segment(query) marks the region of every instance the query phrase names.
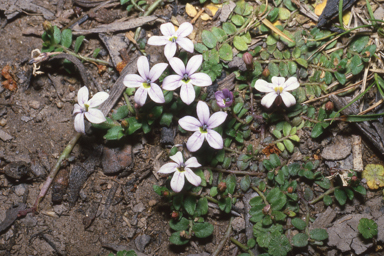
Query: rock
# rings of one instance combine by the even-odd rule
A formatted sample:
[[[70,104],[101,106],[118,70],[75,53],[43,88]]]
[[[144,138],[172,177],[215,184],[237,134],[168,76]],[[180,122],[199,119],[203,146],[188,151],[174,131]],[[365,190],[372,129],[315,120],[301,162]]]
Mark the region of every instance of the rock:
[[[0,139],[4,141],[7,141],[13,139],[13,137],[1,129],[0,130]]]
[[[160,142],[163,144],[174,145],[174,139],[176,134],[174,129],[171,126],[170,128],[166,127],[162,127],[161,133],[161,137]]]
[[[148,203],[150,207],[151,205],[151,207],[157,204],[157,201],[155,200],[150,200]]]
[[[377,8],[373,14],[374,14],[375,19],[379,20],[383,20],[384,16],[384,9],[381,5],[379,8]]]
[[[233,1],[229,1],[229,4],[224,5],[222,8],[221,13],[219,17],[220,21],[222,22],[226,22],[228,18],[236,6],[236,5]]]
[[[127,234],[128,238],[133,238],[136,233],[137,229],[135,228],[129,228],[128,233]]]
[[[144,235],[146,234],[142,235],[141,235],[136,238],[135,241],[136,248],[141,252],[143,252],[147,244],[150,242],[151,238],[149,235]]]
[[[239,232],[245,229],[245,220],[241,217],[236,217],[232,222],[232,227],[235,231]]]
[[[33,227],[37,225],[37,221],[36,217],[31,214],[27,214],[25,217],[20,220],[22,224],[28,227]]]
[[[378,228],[378,232],[377,239],[378,242],[384,243],[384,229],[382,228]],[[382,216],[376,220],[376,225],[377,223],[378,227],[383,227],[384,225],[384,215]]]
[[[130,167],[133,162],[132,146],[130,145],[125,145],[124,147],[120,148],[110,148],[104,147],[103,150],[102,161],[103,173],[106,174],[115,174],[125,169]]]
[[[28,103],[31,108],[35,109],[39,109],[40,107],[40,102],[35,100],[31,100],[33,101],[29,101],[29,103]]]
[[[0,126],[4,126],[3,127],[7,124],[7,120],[3,118],[3,119],[0,120]]]
[[[350,139],[342,136],[338,135],[333,140],[331,144],[326,146],[323,150],[321,154],[322,157],[327,160],[340,160],[345,158],[351,153],[352,147]]]
[[[326,211],[320,214],[320,216],[311,224],[310,229],[311,230],[317,228],[325,228],[330,224],[331,224],[333,220],[336,216],[336,212],[330,207],[328,207]]]
[[[328,242],[328,246],[335,246],[343,252],[350,251],[352,248],[358,255],[366,251],[369,247],[373,246],[373,243],[366,243],[362,239],[358,230],[358,225],[361,218],[366,218],[371,219],[372,217],[368,214],[350,214],[336,221],[332,227],[327,230],[329,235]]]
[[[60,204],[62,205],[54,205],[53,208],[54,212],[60,216],[61,214],[62,216],[62,213],[67,211],[67,209],[64,205]]]
[[[26,190],[25,184],[20,184],[16,186],[15,185],[14,190],[16,195],[19,196],[23,196]]]
[[[10,163],[4,167],[4,172],[6,176],[13,179],[18,180],[29,177],[30,169],[29,164],[23,161],[16,161],[11,163]]]
[[[228,63],[228,67],[231,68],[237,68],[241,71],[246,71],[247,69],[245,64],[242,58],[238,57],[234,57],[232,61]]]
[[[134,206],[133,211],[138,213],[142,212],[145,208],[143,203],[140,202],[140,203]]]

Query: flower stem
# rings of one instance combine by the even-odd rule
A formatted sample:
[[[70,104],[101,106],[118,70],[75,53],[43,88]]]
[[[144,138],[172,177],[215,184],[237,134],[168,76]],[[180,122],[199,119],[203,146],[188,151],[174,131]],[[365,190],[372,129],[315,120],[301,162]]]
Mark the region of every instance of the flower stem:
[[[134,6],[136,8],[140,11],[143,12],[145,12],[145,10],[139,6],[136,2],[136,0],[131,0],[131,2]]]
[[[231,242],[232,242],[239,247],[244,251],[246,251],[251,255],[249,256],[254,256],[253,252],[246,246],[241,243],[237,240],[234,238],[232,237],[230,238]]]
[[[132,115],[136,115],[134,114],[136,113],[134,108],[132,106],[129,100],[128,96],[124,91],[123,95],[127,105],[128,109],[131,113]]]
[[[256,191],[263,200],[266,205],[267,205],[269,204],[264,194],[256,187],[255,186],[251,186],[252,189]]]
[[[112,66],[111,63],[101,60],[87,57],[82,56],[71,51],[65,48],[64,48],[64,52],[78,58],[78,59],[89,62],[94,62],[107,66]],[[64,47],[63,46],[60,45],[60,47]]]
[[[331,188],[325,192],[321,195],[309,202],[309,204],[314,204],[318,202],[319,200],[324,199],[322,198],[326,195],[332,194],[335,190],[336,189],[340,188],[340,186],[336,186],[336,187]]]
[[[149,7],[145,13],[144,12],[143,16],[148,16],[164,1],[162,0],[158,0],[156,1],[150,6]],[[139,37],[141,31],[141,27],[138,27],[135,32],[134,38],[136,41]]]

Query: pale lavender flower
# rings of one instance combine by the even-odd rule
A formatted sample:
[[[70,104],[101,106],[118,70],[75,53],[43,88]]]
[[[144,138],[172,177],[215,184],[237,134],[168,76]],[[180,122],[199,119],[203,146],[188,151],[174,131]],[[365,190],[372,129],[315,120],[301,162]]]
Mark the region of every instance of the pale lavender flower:
[[[168,163],[164,165],[159,169],[158,173],[165,174],[174,173],[170,184],[173,191],[177,193],[181,191],[185,183],[185,177],[193,186],[199,186],[201,183],[201,178],[193,172],[190,168],[194,168],[201,167],[196,158],[194,157],[189,158],[185,163],[181,152],[177,152],[176,154],[170,157],[175,163]]]
[[[282,100],[287,108],[296,104],[296,101],[293,95],[288,92],[294,90],[300,86],[296,77],[290,77],[286,82],[284,77],[272,77],[272,84],[260,79],[255,82],[255,87],[258,91],[267,93],[262,99],[261,104],[268,108],[272,105],[277,97],[281,96]]]
[[[164,50],[164,55],[168,60],[174,56],[177,48],[177,43],[181,47],[188,52],[193,53],[194,49],[193,42],[189,39],[185,37],[192,33],[193,29],[192,24],[188,22],[184,22],[184,23],[180,25],[176,32],[173,23],[167,23],[160,25],[160,29],[163,35],[164,36],[153,36],[148,39],[148,44],[158,46],[165,45]]]
[[[166,77],[163,81],[163,86],[162,84],[164,90],[172,91],[180,87],[180,96],[183,102],[189,105],[195,100],[195,91],[193,85],[197,86],[202,87],[208,86],[212,84],[212,80],[207,74],[203,73],[195,73],[202,63],[203,59],[202,55],[194,55],[188,62],[186,67],[181,59],[175,57],[169,60],[170,65],[176,73],[176,75],[171,75]]]
[[[217,105],[222,108],[228,107],[232,105],[233,103],[233,93],[227,89],[223,89],[222,91],[217,91],[215,94],[216,102],[217,100]]]
[[[205,139],[212,148],[217,149],[223,149],[223,140],[220,134],[213,130],[224,122],[227,116],[227,113],[221,111],[217,112],[210,116],[209,111],[209,107],[205,102],[199,101],[197,105],[197,113],[198,119],[191,116],[185,116],[179,120],[179,125],[185,130],[190,131],[194,131],[194,134],[188,139],[187,143],[187,147],[190,152],[194,152],[198,150],[202,145]]]
[[[89,120],[89,122],[97,124],[102,123],[106,121],[104,114],[98,109],[95,108],[103,103],[109,96],[109,94],[105,92],[100,92],[96,93],[92,99],[88,100],[89,94],[88,88],[85,86],[79,89],[77,99],[78,97],[78,104],[75,104],[74,107],[73,115],[76,115],[74,121],[74,126],[76,131],[81,133],[85,133],[84,116]]]
[[[148,94],[153,101],[157,103],[164,103],[165,101],[163,93],[161,88],[155,82],[159,78],[166,68],[167,68],[168,64],[164,63],[160,63],[155,65],[150,70],[148,59],[144,56],[140,56],[137,62],[138,71],[140,75],[134,74],[130,74],[126,75],[123,81],[124,85],[130,88],[138,88],[135,94],[134,98],[136,103],[141,106],[145,104]]]

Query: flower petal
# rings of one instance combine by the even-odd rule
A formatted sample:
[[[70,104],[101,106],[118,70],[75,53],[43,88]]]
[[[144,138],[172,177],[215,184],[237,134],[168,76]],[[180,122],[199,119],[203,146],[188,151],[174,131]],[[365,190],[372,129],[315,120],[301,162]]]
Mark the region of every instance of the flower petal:
[[[201,183],[201,177],[200,177],[193,172],[190,168],[186,168],[184,169],[185,171],[185,176],[190,183],[195,186],[199,186]]]
[[[170,59],[175,55],[177,47],[175,42],[170,42],[166,44],[164,48],[164,54],[168,61]]]
[[[204,73],[195,73],[190,76],[191,82],[193,85],[201,87],[210,86],[212,84],[212,80],[211,80],[210,76]]]
[[[159,46],[166,45],[169,41],[168,36],[152,36],[148,39],[147,43],[150,45]]]
[[[193,43],[190,39],[186,38],[178,38],[176,41],[178,45],[188,52],[193,53],[194,49],[194,47]]]
[[[169,63],[174,71],[181,77],[183,77],[186,72],[185,66],[182,60],[176,57],[174,57],[169,60]]]
[[[148,93],[151,99],[155,102],[160,104],[165,102],[165,100],[164,95],[162,90],[157,84],[153,83],[151,83],[151,87],[152,88],[148,89]]]
[[[173,191],[177,193],[181,191],[185,183],[184,173],[182,173],[178,171],[176,171],[173,176],[171,180],[171,181],[170,185]]]
[[[77,97],[79,105],[83,107],[84,105],[88,100],[89,92],[87,87],[85,86],[84,86],[79,89]]]
[[[164,36],[168,36],[166,37],[172,36],[176,34],[175,31],[174,25],[173,24],[169,22],[169,23],[162,24],[160,27],[161,32]]]
[[[164,71],[168,66],[168,64],[166,63],[159,63],[155,65],[151,68],[148,79],[149,78],[152,82],[154,82],[161,76]]]
[[[274,91],[273,86],[273,84],[267,82],[261,79],[258,79],[255,84],[255,89],[259,91],[259,92],[263,92],[267,93],[272,92]]]
[[[277,96],[278,96],[276,92],[271,92],[267,94],[262,98],[261,103],[264,106],[268,108],[272,107],[271,106],[274,102]]]
[[[141,106],[143,106],[145,104],[147,97],[147,92],[148,94],[147,90],[142,87],[139,87],[136,91],[134,98],[136,103]]]
[[[149,77],[150,70],[149,63],[149,62],[147,58],[148,57],[142,56],[138,58],[137,65],[138,71],[141,77],[145,80],[147,80]]]
[[[109,95],[108,93],[104,92],[97,92],[89,101],[89,107],[91,108],[96,107],[103,103],[104,101],[108,99]]]
[[[203,125],[208,123],[210,114],[208,105],[204,102],[203,101],[199,101],[197,105],[197,114],[198,118],[200,121],[202,125]]]
[[[197,157],[193,157],[189,158],[185,163],[185,166],[189,168],[194,168],[201,167],[201,164],[199,163],[198,162],[196,158]]]
[[[181,80],[182,78],[178,75],[170,75],[166,77],[165,77],[163,81],[162,88],[165,90],[169,91],[173,91],[180,87],[182,84]]]
[[[272,77],[271,82],[272,80],[272,84],[275,86],[283,86],[283,85],[285,82],[285,78],[283,77],[278,77],[274,76],[276,77]]]
[[[220,125],[226,120],[227,115],[228,114],[222,111],[219,111],[210,116],[210,117],[207,124],[209,129],[211,129],[215,128]]]
[[[296,77],[291,77],[284,83],[283,87],[285,88],[282,90],[287,91],[291,91],[297,89],[300,85]]]
[[[286,106],[286,107],[290,107],[296,104],[296,101],[293,95],[288,92],[284,91],[280,94],[280,95],[283,101]]]
[[[193,28],[192,24],[188,22],[185,22],[181,24],[176,32],[177,36],[180,37],[185,37],[191,34],[193,30]]]
[[[84,118],[84,114],[82,113],[75,115],[74,123],[74,127],[77,132],[85,134],[85,129]]]
[[[106,121],[106,119],[104,115],[101,110],[93,108],[89,108],[88,110],[89,111],[84,113],[89,122],[97,124],[102,123]]]
[[[167,163],[162,166],[158,171],[158,173],[167,174],[175,172],[177,167],[178,167],[178,164],[170,162],[171,163]]]
[[[205,137],[201,132],[197,131],[188,139],[186,146],[187,144],[187,147],[190,152],[194,152],[201,148],[202,145],[204,141],[204,137]]]
[[[196,72],[201,65],[203,61],[203,56],[201,55],[196,55],[192,57],[191,57],[187,64],[186,71],[188,75],[191,75]]]
[[[182,100],[185,104],[190,105],[195,99],[195,91],[191,83],[187,83],[181,82],[180,96]]]
[[[83,112],[80,110],[82,109],[80,105],[78,104],[74,104],[74,108],[73,115]]]
[[[127,87],[132,88],[136,88],[142,86],[142,82],[143,83],[147,81],[142,77],[136,74],[129,74],[124,77],[123,84]]]
[[[183,162],[184,164],[184,160],[181,152],[180,151],[175,154],[176,155],[170,156],[170,160],[171,159],[176,163],[178,164],[178,168]]]
[[[207,134],[206,138],[208,143],[212,148],[217,149],[222,149],[223,147],[223,139],[219,133],[213,130],[209,129],[207,129]]]
[[[178,122],[181,127],[185,130],[190,131],[199,131],[200,126],[202,126],[199,120],[191,116],[186,116],[182,118],[178,120]]]

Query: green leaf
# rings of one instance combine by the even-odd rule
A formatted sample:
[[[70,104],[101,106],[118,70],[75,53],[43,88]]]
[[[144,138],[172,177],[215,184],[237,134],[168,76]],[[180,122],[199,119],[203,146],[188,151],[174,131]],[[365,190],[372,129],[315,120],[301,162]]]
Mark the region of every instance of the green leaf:
[[[293,153],[294,148],[294,144],[289,140],[285,139],[287,140],[283,140],[283,142],[285,146],[289,153]]]
[[[217,187],[212,187],[210,190],[210,195],[211,197],[215,197],[218,193]]]
[[[240,51],[244,51],[248,50],[248,46],[244,40],[244,39],[239,36],[235,36],[233,40],[233,45]]]
[[[53,40],[55,44],[59,44],[61,40],[61,33],[60,29],[56,26],[54,26],[53,39]]]
[[[283,143],[279,142],[277,143],[276,144],[276,145],[280,151],[284,151],[285,149],[285,147]]]
[[[160,125],[164,126],[168,126],[169,127],[172,122],[173,116],[173,114],[169,113],[163,113],[163,114],[160,120]]]
[[[228,35],[232,35],[236,33],[237,31],[237,30],[236,26],[229,22],[226,22],[222,24],[222,28],[225,32]]]
[[[288,136],[289,135],[292,128],[292,127],[288,122],[284,122],[283,127],[283,132],[284,136]]]
[[[194,235],[199,238],[205,238],[209,236],[213,233],[214,228],[213,225],[207,222],[203,223],[195,223],[192,228],[193,232],[194,230]]]
[[[105,129],[103,130],[109,129],[115,126],[117,126],[117,124],[115,124],[113,120],[108,117],[106,117],[106,121],[102,123],[98,124],[96,124],[92,123],[92,127],[94,127],[98,129]]]
[[[109,140],[117,140],[121,139],[124,135],[123,131],[125,130],[120,126],[115,126],[108,130],[106,136],[105,134],[104,139]]]
[[[196,197],[191,195],[187,195],[185,196],[183,204],[184,208],[189,215],[193,216],[195,212],[196,206]]]
[[[67,48],[69,48],[71,46],[72,42],[72,31],[70,29],[67,29],[63,30],[62,34],[61,45]]]
[[[75,41],[74,52],[77,53],[78,53],[79,50],[81,46],[83,41],[85,38],[85,36],[80,36],[78,37],[77,37]]]
[[[117,120],[119,120],[125,118],[129,113],[128,106],[126,105],[122,105],[124,106],[119,107],[116,112],[115,111],[112,115],[112,119]]]
[[[273,166],[275,168],[279,167],[281,164],[279,157],[275,154],[271,154],[270,157],[269,162],[270,160],[270,162]]]
[[[272,131],[272,134],[278,139],[280,139],[282,136],[281,132],[279,130],[275,129]]]
[[[279,12],[279,8],[273,8],[271,12],[269,12],[268,16],[267,14],[267,19],[271,22],[273,23],[278,18]]]
[[[207,30],[204,30],[202,33],[202,42],[209,48],[214,48],[216,46],[217,42],[217,40],[214,34],[211,32]]]
[[[279,74],[279,68],[277,64],[272,62],[271,61],[268,65],[268,68],[270,72],[270,76],[278,76]]]
[[[130,1],[131,0],[120,0],[120,4],[123,5]]]
[[[326,230],[324,229],[316,228],[318,229],[312,229],[310,232],[310,237],[315,240],[320,241],[324,240],[328,238],[328,234]]]
[[[204,44],[200,43],[197,43],[195,44],[194,45],[195,52],[196,51],[200,53],[204,53],[202,52],[208,51],[208,49]]]
[[[320,186],[320,187],[324,189],[329,189],[331,185],[331,184],[328,178],[324,178],[320,181],[316,181],[315,183]]]
[[[297,63],[305,68],[308,68],[308,63],[305,59],[299,58],[295,59],[295,60]]]
[[[235,189],[237,181],[236,178],[237,177],[233,174],[231,174],[227,176],[226,180],[227,190],[229,194],[234,194]]]
[[[92,56],[94,58],[96,58],[101,50],[101,48],[96,48],[93,53]],[[133,88],[126,88],[129,89],[135,89]]]
[[[360,57],[356,55],[351,59],[350,67],[352,74],[355,75],[359,74],[364,68],[364,66],[361,60],[361,57]]]
[[[240,182],[240,187],[244,192],[248,191],[249,187],[250,189],[251,180],[249,175],[247,175],[243,177]]]
[[[369,39],[369,36],[361,36],[359,37],[355,37],[350,44],[349,48],[353,51],[360,53],[365,47],[368,43]]]
[[[356,187],[352,187],[352,188],[354,191],[363,195],[366,195],[366,191],[365,187],[364,187],[360,185]]]
[[[180,232],[182,231],[177,231],[179,232],[172,233],[172,234],[169,240],[170,240],[170,242],[176,245],[183,245],[189,242],[189,240],[184,238],[180,237]]]
[[[233,109],[234,113],[237,114],[240,112],[244,104],[245,103],[240,102],[236,104]]]
[[[216,38],[220,43],[227,39],[227,35],[224,30],[216,27],[213,27],[212,29],[212,33],[214,34]]]
[[[123,251],[118,251],[116,254],[116,256],[137,256],[136,252],[133,250],[125,251],[127,250],[121,250]],[[114,256],[113,253],[112,255]]]
[[[287,237],[285,235],[282,235],[278,236],[272,236],[272,238],[269,244],[268,249],[268,253],[273,256],[286,256],[288,253],[292,248]]]
[[[378,225],[373,220],[365,218],[363,218],[359,220],[358,229],[359,231],[365,239],[370,239],[377,235],[378,233]]]
[[[231,61],[233,59],[232,50],[231,46],[228,44],[226,43],[222,45],[219,50],[219,55],[222,60],[227,61]]]
[[[323,125],[322,127],[321,123],[317,123],[317,125],[316,123],[312,130],[311,135],[312,138],[318,138],[323,132]]]
[[[245,21],[243,17],[240,15],[236,15],[238,14],[234,15],[233,15],[231,19],[232,22],[237,26],[241,26],[243,25]]]
[[[164,191],[168,191],[166,187],[159,186],[157,185],[153,185],[153,188],[154,192],[160,196],[162,196]]]
[[[294,136],[290,136],[289,139],[293,141],[298,142],[300,141],[300,138],[296,135],[292,135]]]
[[[333,201],[331,197],[329,195],[325,195],[323,199],[323,201],[326,206],[330,206],[331,205]]]
[[[176,231],[178,231],[187,230],[187,229],[189,226],[189,220],[183,217],[178,221],[173,219],[169,221],[170,228],[171,228]]]
[[[208,212],[208,202],[207,198],[203,197],[205,198],[200,198],[197,203],[196,212],[197,216],[199,216],[206,215]]]
[[[303,220],[299,218],[296,218],[292,219],[292,225],[295,227],[299,230],[304,230],[306,227],[306,222]]]
[[[280,211],[285,205],[287,200],[286,195],[282,193],[279,189],[280,188],[274,188],[268,193],[267,197],[266,197],[268,202],[270,203],[272,210]]]
[[[183,194],[176,194],[173,198],[173,206],[177,211],[180,210],[181,206],[183,202],[184,196]]]
[[[142,127],[142,124],[137,121],[135,117],[131,117],[127,119],[125,120],[127,120],[129,125],[128,128],[128,134],[130,135],[137,131],[138,130]]]
[[[336,188],[334,194],[336,199],[339,203],[341,205],[345,205],[347,198],[347,196],[343,189]]]
[[[304,247],[308,245],[308,238],[309,238],[306,234],[302,233],[300,233],[296,234],[292,239],[292,242],[293,246],[298,247]]]

